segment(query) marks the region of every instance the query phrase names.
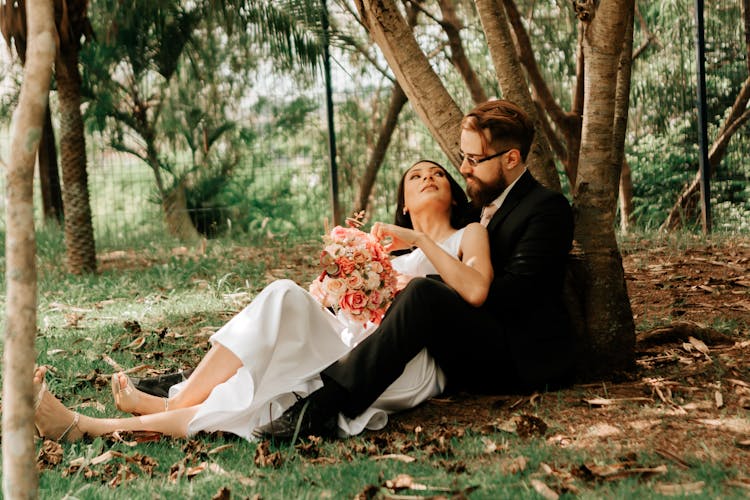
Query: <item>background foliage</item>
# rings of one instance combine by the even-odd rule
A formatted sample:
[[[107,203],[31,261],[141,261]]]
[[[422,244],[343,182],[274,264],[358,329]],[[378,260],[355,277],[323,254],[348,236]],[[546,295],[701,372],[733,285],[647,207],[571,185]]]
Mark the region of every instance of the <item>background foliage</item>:
[[[86,92],[84,108],[88,130],[88,163],[97,247],[103,249],[137,245],[164,235],[160,190],[154,181],[155,172],[162,176],[165,190],[185,182],[190,220],[208,238],[230,233],[245,238],[307,239],[320,233],[330,212],[328,158],[323,85],[316,49],[320,34],[315,16],[298,1],[292,25],[303,48],[291,53],[283,51],[283,40],[268,36],[283,19],[268,2],[256,3],[258,10],[207,15],[209,2],[182,3],[166,1],[124,4],[107,0],[91,1],[89,12],[98,40],[85,46],[80,58]],[[651,40],[635,61],[626,153],[633,172],[636,227],[659,227],[683,186],[696,174],[697,158],[692,5],[666,0],[638,3],[641,18],[636,20],[635,46]],[[350,4],[343,0],[332,2],[334,95],[338,149],[340,198],[345,214],[353,207],[364,171],[388,107],[393,77],[359,25],[352,21]],[[706,9],[707,76],[711,141],[748,72],[739,0],[723,0]],[[566,1],[518,2],[543,72],[561,106],[568,109],[575,80],[575,45],[577,25]],[[402,169],[423,157],[447,161],[408,105],[404,108],[371,196],[371,218],[391,219],[395,185]],[[750,141],[746,132],[735,135],[712,185],[716,227],[729,231],[750,229],[750,167],[746,160]],[[431,62],[464,110],[472,105],[467,89],[450,62],[443,33],[432,20],[422,14],[416,29],[420,43],[431,49]],[[499,93],[471,2],[457,1],[456,8],[465,25],[461,33],[470,60],[490,97]],[[18,85],[18,68],[3,58],[0,103],[4,116],[10,116]],[[0,136],[0,159],[7,156],[7,120]],[[146,128],[133,125],[141,107]],[[150,145],[156,152],[152,159],[146,153]]]

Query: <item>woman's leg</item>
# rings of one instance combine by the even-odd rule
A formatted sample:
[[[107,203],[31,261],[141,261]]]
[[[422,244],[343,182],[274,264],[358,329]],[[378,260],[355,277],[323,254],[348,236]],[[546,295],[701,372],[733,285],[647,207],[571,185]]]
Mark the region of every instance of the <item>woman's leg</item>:
[[[153,414],[166,411],[192,407],[205,401],[213,388],[229,379],[237,370],[242,365],[242,361],[231,351],[219,343],[215,343],[196,368],[185,383],[183,389],[173,398],[166,399],[148,394],[136,389],[125,374],[121,372],[114,375],[113,394],[117,408],[124,412],[143,415]]]
[[[42,385],[46,369],[40,368],[35,371],[34,378],[35,389],[39,397],[38,404],[35,414],[35,424],[41,435],[51,439],[63,439],[69,442],[81,439],[84,434],[92,437],[104,435],[117,431],[147,431],[156,432],[175,437],[186,437],[188,425],[197,411],[199,406],[150,415],[125,418],[96,418],[77,414],[68,409],[53,395],[46,388],[42,389]]]

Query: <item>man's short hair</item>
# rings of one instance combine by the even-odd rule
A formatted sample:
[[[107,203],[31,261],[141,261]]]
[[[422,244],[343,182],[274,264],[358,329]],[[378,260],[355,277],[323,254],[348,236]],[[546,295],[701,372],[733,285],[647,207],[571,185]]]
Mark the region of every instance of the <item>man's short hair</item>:
[[[484,151],[490,146],[497,151],[510,147],[518,148],[524,161],[525,161],[531,146],[534,136],[534,126],[526,113],[519,106],[508,100],[490,100],[478,105],[463,117],[461,125],[463,129],[476,131],[480,134]],[[483,130],[488,130],[491,138],[489,144]]]

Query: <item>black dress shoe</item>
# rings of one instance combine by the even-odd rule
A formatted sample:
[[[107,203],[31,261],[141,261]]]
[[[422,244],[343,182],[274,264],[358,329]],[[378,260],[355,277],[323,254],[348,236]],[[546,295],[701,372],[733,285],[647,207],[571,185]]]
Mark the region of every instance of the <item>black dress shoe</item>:
[[[168,397],[169,388],[187,379],[193,371],[193,368],[175,373],[161,375],[153,377],[141,378],[132,377],[133,381],[136,388],[141,391],[159,397]]]
[[[331,438],[336,437],[338,410],[322,407],[316,399],[316,391],[307,397],[300,398],[278,418],[253,430],[253,435],[260,439],[272,439],[285,442],[291,441],[295,436],[304,438],[310,435]]]

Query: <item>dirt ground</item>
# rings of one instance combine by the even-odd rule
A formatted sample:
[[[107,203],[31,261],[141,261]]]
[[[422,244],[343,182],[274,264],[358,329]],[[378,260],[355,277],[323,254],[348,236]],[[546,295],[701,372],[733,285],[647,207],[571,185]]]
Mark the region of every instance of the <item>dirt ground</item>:
[[[579,384],[558,393],[500,397],[480,397],[461,394],[432,401],[414,410],[395,417],[395,427],[410,428],[452,422],[479,430],[492,426],[503,429],[519,421],[519,415],[539,416],[548,427],[542,434],[550,444],[588,449],[609,449],[615,458],[647,451],[655,452],[673,467],[685,468],[690,461],[710,461],[740,468],[750,490],[750,240],[680,250],[664,247],[623,251],[623,263],[637,330],[637,369],[626,380]]]
[[[669,467],[688,468],[690,463],[718,463],[741,470],[737,486],[750,492],[750,239],[740,238],[709,244],[686,243],[683,250],[674,244],[658,246],[648,242],[631,242],[623,247],[623,264],[637,331],[636,370],[620,380],[581,384],[549,394],[490,396],[456,394],[432,400],[411,411],[393,416],[391,424],[379,436],[389,442],[403,431],[468,428],[481,432],[492,428],[541,435],[553,446],[567,447],[609,453],[613,461],[644,452],[657,453]],[[266,280],[291,277],[301,283],[317,274],[313,257],[317,247],[312,245],[280,255],[266,272]],[[232,259],[268,258],[261,249],[237,249]],[[120,267],[121,262],[134,262],[116,255],[112,263],[103,261],[103,266]]]

